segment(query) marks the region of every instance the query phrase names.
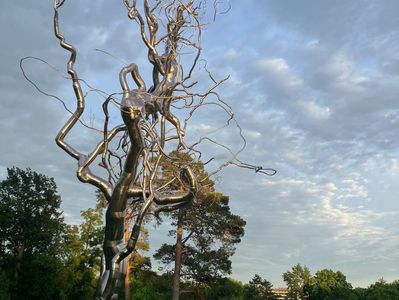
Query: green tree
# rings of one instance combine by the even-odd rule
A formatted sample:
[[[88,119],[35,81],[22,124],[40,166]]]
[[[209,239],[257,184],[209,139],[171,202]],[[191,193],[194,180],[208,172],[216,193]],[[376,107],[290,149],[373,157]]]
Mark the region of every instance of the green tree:
[[[93,299],[96,288],[96,279],[100,271],[104,225],[103,224],[103,214],[104,204],[99,197],[95,208],[90,208],[81,212],[84,221],[78,226],[69,226],[67,231],[65,245],[64,262],[67,272],[69,286],[67,294],[69,299]]]
[[[193,164],[190,155],[174,152],[169,155],[194,166],[194,172],[198,178],[199,188],[196,199],[193,204],[169,215],[172,219],[172,225],[178,229],[170,231],[170,235],[176,237],[176,245],[164,244],[155,253],[154,257],[166,265],[174,264],[174,299],[178,299],[180,278],[202,284],[210,284],[224,275],[231,273],[231,264],[230,257],[235,253],[235,245],[240,242],[244,232],[245,221],[240,217],[231,213],[229,205],[229,197],[217,192],[213,181],[209,179],[208,175],[205,171],[202,164]],[[179,178],[179,168],[165,160],[161,165],[162,171],[161,181],[168,182],[173,178]],[[180,189],[179,182],[174,185],[169,186],[173,189]]]
[[[10,299],[9,288],[9,280],[6,273],[3,271],[1,271],[0,274],[0,299],[4,300],[8,300]]]
[[[22,267],[17,287],[17,292],[12,295],[12,299],[67,299],[67,295],[69,291],[69,285],[67,273],[62,261],[59,257],[43,253],[44,254],[39,253],[31,255],[26,255],[22,263]]]
[[[201,299],[218,300],[241,300],[245,299],[244,296],[244,288],[242,283],[233,279],[224,277],[218,279],[213,283],[208,286],[204,287],[197,292],[199,294],[202,296]],[[188,297],[182,297],[182,300],[191,299]]]
[[[397,280],[391,283],[387,283],[386,281],[379,280],[374,284],[369,287],[365,292],[366,296],[364,299],[369,300],[390,300],[399,299],[399,280]]]
[[[324,270],[317,271],[311,283],[308,288],[310,299],[320,300],[329,299],[349,299],[349,297],[352,293],[352,288],[351,284],[346,281],[346,277],[343,273],[339,271],[335,272],[329,269],[322,269]]]
[[[268,281],[266,279],[262,279],[258,274],[255,274],[253,278],[245,287],[245,299],[252,300],[258,300],[269,299],[267,300],[275,299],[275,297],[272,292],[272,284]]]
[[[58,267],[62,264],[58,254],[63,246],[63,242],[65,225],[60,207],[61,199],[57,192],[54,180],[29,169],[25,170],[14,167],[7,170],[8,176],[0,184],[0,268],[6,272],[10,285],[11,299],[52,299],[60,297],[65,286],[62,269]],[[46,284],[35,285],[37,280],[46,280]],[[51,282],[51,286],[45,285]]]
[[[355,300],[361,300],[366,299],[366,294],[367,290],[368,289],[364,288],[357,287],[352,290],[352,293],[353,297],[351,297]]]
[[[148,270],[143,270],[132,272],[132,281],[133,291],[131,297],[132,300],[157,300],[172,299],[172,290],[171,283],[172,279],[170,274],[157,275],[155,272]]]
[[[60,239],[64,226],[62,214],[60,207],[61,199],[57,192],[55,183],[53,179],[27,169],[26,171],[15,167],[7,170],[8,174],[6,179],[0,183],[0,238],[2,242],[0,250],[3,255],[8,254],[20,257],[26,254],[42,253],[47,252],[54,252],[60,244]]]
[[[289,299],[307,299],[308,295],[304,287],[311,285],[312,279],[311,273],[307,267],[302,265],[298,263],[298,264],[293,267],[291,271],[288,271],[283,274],[283,279],[286,283],[289,291]]]
[[[80,213],[84,221],[79,225],[79,232],[80,238],[83,244],[84,251],[83,256],[86,257],[86,264],[91,267],[95,267],[97,272],[99,271],[100,261],[102,254],[102,249],[104,230],[104,223],[103,219],[104,213],[104,209],[106,206],[106,202],[97,194],[97,203],[95,208],[89,208],[85,210]]]

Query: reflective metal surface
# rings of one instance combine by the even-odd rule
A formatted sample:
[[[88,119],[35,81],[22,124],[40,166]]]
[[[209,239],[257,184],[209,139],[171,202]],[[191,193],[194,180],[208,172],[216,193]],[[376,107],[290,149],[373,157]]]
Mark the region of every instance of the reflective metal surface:
[[[213,85],[204,92],[193,92],[189,90],[197,84],[191,77],[201,55],[201,31],[202,25],[198,13],[202,6],[202,0],[180,0],[154,1],[152,7],[147,0],[140,1],[142,8],[138,8],[136,1],[123,0],[129,18],[139,25],[142,42],[148,50],[148,63],[152,65],[152,83],[148,88],[140,73],[139,68],[134,62],[122,68],[119,75],[122,99],[120,101],[115,97],[118,93],[107,95],[102,107],[105,119],[102,131],[103,137],[89,154],[83,154],[65,141],[72,128],[79,122],[86,126],[82,119],[85,108],[85,96],[82,90],[82,82],[89,86],[86,82],[79,77],[74,67],[78,51],[60,34],[59,21],[59,9],[65,4],[65,0],[54,0],[54,33],[60,42],[60,46],[70,53],[67,69],[76,98],[76,108],[57,135],[55,143],[78,162],[77,176],[82,182],[91,184],[100,189],[108,203],[103,247],[105,260],[103,272],[100,277],[95,299],[117,299],[126,272],[127,260],[131,252],[135,250],[141,227],[146,215],[151,212],[156,216],[161,212],[171,211],[185,206],[194,200],[198,188],[197,179],[190,164],[169,156],[166,151],[168,143],[173,143],[176,151],[182,151],[191,156],[198,155],[197,160],[193,160],[193,164],[198,163],[201,153],[195,147],[205,140],[228,151],[232,158],[207,176],[215,174],[228,165],[234,165],[272,176],[276,171],[241,162],[237,156],[245,147],[246,141],[229,105],[221,99],[215,90],[229,77],[217,81],[204,66]],[[222,109],[229,116],[224,128],[234,121],[244,145],[236,153],[224,145],[208,137],[201,137],[189,147],[184,140],[187,123],[196,110],[203,106],[209,95],[217,99],[212,103]],[[129,201],[139,204],[130,238],[126,241],[124,237],[125,229],[126,211]],[[119,107],[122,123],[108,131],[109,114],[107,105],[111,102]],[[166,184],[160,173],[160,166],[166,160],[181,172]],[[193,54],[192,65],[185,69],[187,73],[183,74],[183,67],[179,62],[179,50],[190,48]],[[180,101],[189,112],[182,125],[177,117],[172,113],[171,109],[173,101]],[[93,173],[90,168],[96,160],[100,160],[99,166],[105,169],[108,176],[104,178]],[[136,87],[132,89],[128,82],[130,75]],[[158,27],[163,26],[162,35],[157,39]],[[194,98],[199,100],[194,104]],[[174,181],[180,183],[171,185]]]
[[[100,189],[109,203],[106,213],[106,221],[104,242],[103,246],[105,261],[105,270],[100,278],[95,299],[118,299],[117,291],[123,281],[123,277],[126,272],[126,260],[132,251],[134,251],[144,217],[152,205],[157,205],[152,209],[155,213],[177,209],[186,205],[192,201],[197,189],[197,185],[195,175],[189,166],[182,166],[180,181],[187,187],[185,191],[169,192],[165,194],[156,190],[155,185],[156,170],[160,160],[164,154],[162,148],[166,144],[165,119],[171,123],[176,129],[181,146],[184,147],[179,120],[170,111],[170,105],[174,87],[178,81],[180,67],[176,60],[172,46],[176,46],[177,38],[168,45],[163,56],[159,57],[154,45],[157,28],[147,1],[144,1],[151,37],[149,41],[142,30],[144,40],[149,49],[149,60],[153,65],[153,86],[147,90],[146,85],[140,75],[137,65],[133,63],[123,68],[119,77],[123,95],[120,108],[123,124],[111,130],[104,133],[104,138],[89,155],[84,155],[67,143],[65,138],[83,114],[85,106],[85,98],[82,91],[80,80],[74,67],[77,55],[75,48],[67,42],[60,32],[58,17],[58,10],[65,2],[54,0],[54,27],[55,35],[60,41],[60,46],[72,53],[66,66],[71,79],[76,98],[76,110],[62,128],[56,138],[57,144],[72,157],[78,161],[77,177],[83,182],[89,183]],[[106,150],[106,145],[119,133],[127,130],[130,147],[126,153],[122,171],[115,184],[92,173],[89,168],[91,163]],[[150,167],[148,156],[149,151],[143,138],[143,134],[149,134],[144,129],[144,120],[150,115],[157,116],[159,113],[162,118],[161,137],[158,142],[157,162]],[[126,243],[124,239],[125,225],[125,212],[129,197],[135,197],[143,203],[135,221],[130,238]],[[139,18],[143,25],[144,21],[133,5],[129,7],[129,15],[130,19]],[[145,173],[141,186],[137,186],[136,182],[139,167],[143,167]],[[176,35],[179,28],[175,28],[183,17],[181,10],[177,20],[172,21],[176,24],[170,30]],[[131,75],[138,88],[130,89],[127,80],[126,75]]]

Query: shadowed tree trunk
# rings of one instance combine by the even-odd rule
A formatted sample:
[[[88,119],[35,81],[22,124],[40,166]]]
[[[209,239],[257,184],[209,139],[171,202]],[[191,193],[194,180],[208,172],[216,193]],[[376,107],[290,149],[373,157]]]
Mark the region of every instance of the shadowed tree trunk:
[[[178,300],[180,295],[180,274],[182,262],[183,242],[182,244],[183,229],[184,211],[183,209],[179,209],[178,220],[177,231],[175,260],[175,264],[173,278],[173,300]]]
[[[125,274],[124,285],[124,296],[125,300],[129,300],[131,299],[131,295],[130,276],[130,263],[131,257],[129,256],[126,262],[127,263],[126,276]],[[125,240],[126,242],[129,240],[130,236],[130,226],[129,222],[131,215],[130,217],[125,219]]]
[[[19,276],[21,268],[21,265],[25,248],[25,247],[23,243],[22,244],[17,250],[16,265],[14,275],[14,289],[15,287],[14,293],[17,294],[17,290],[18,286]]]

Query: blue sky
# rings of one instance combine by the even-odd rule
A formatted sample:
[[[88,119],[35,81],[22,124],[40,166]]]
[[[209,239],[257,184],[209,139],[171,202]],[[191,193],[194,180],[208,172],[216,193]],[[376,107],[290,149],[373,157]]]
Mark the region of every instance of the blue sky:
[[[247,170],[230,167],[224,170],[217,179],[219,189],[230,196],[232,209],[247,220],[246,234],[233,259],[233,277],[247,282],[256,272],[277,286],[283,285],[281,274],[299,262],[308,266],[312,272],[325,268],[342,271],[354,286],[367,286],[381,277],[390,280],[399,279],[399,204],[397,197],[399,190],[399,141],[399,17],[399,1],[377,1],[279,1],[231,0],[231,10],[204,30],[203,55],[209,69],[219,78],[230,75],[230,79],[218,92],[232,105],[249,143],[241,158],[251,163],[277,169],[279,173],[273,177],[264,177]],[[67,221],[73,223],[79,222],[79,211],[94,205],[94,189],[78,182],[75,176],[76,164],[52,142],[67,115],[58,103],[39,94],[24,80],[19,69],[19,59],[30,55],[42,58],[64,70],[67,53],[61,49],[52,34],[52,1],[5,1],[0,4],[0,29],[2,33],[0,87],[2,92],[0,103],[1,140],[0,171],[5,177],[5,168],[11,166],[28,167],[53,177],[58,184]],[[134,43],[138,29],[129,22],[122,2],[68,0],[60,16],[63,34],[77,47],[79,54],[76,66],[82,78],[109,92],[118,91],[118,73],[123,63],[98,52],[96,48],[105,50],[127,62],[137,62],[146,73],[145,49]],[[71,86],[50,69],[35,61],[27,61],[26,71],[44,90],[63,96],[73,106]],[[205,132],[215,124],[221,124],[225,117],[216,113],[212,119],[200,114],[192,128],[193,135]],[[99,138],[82,130],[75,132],[70,141],[85,151]],[[150,227],[150,236],[153,247],[167,240],[166,229]],[[235,129],[219,133],[218,137],[235,148],[240,142]],[[98,99],[93,94],[88,100],[93,117],[98,113]],[[223,159],[227,155],[208,146],[204,151]]]

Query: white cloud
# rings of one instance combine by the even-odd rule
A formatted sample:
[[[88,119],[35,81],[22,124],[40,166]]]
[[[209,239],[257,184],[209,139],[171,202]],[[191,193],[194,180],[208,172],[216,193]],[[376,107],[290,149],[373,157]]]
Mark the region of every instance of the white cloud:
[[[313,101],[302,101],[301,104],[305,111],[305,113],[314,118],[319,119],[327,119],[330,117],[331,113],[331,112],[330,108],[326,107],[322,107],[317,104]]]
[[[366,198],[368,195],[368,193],[365,187],[361,184],[355,180],[351,179],[346,179],[341,182],[349,187],[348,188],[344,188],[343,191],[344,195],[342,195],[342,198],[349,198],[353,197]]]
[[[302,87],[303,83],[302,80],[295,76],[285,60],[282,58],[263,58],[258,60],[256,64],[256,68],[258,69],[260,76],[267,76],[267,79],[273,81],[272,84],[280,84],[279,88],[284,89],[290,89],[294,90]]]
[[[397,173],[399,169],[398,159],[397,158],[394,158],[390,159],[389,169],[394,173]]]

